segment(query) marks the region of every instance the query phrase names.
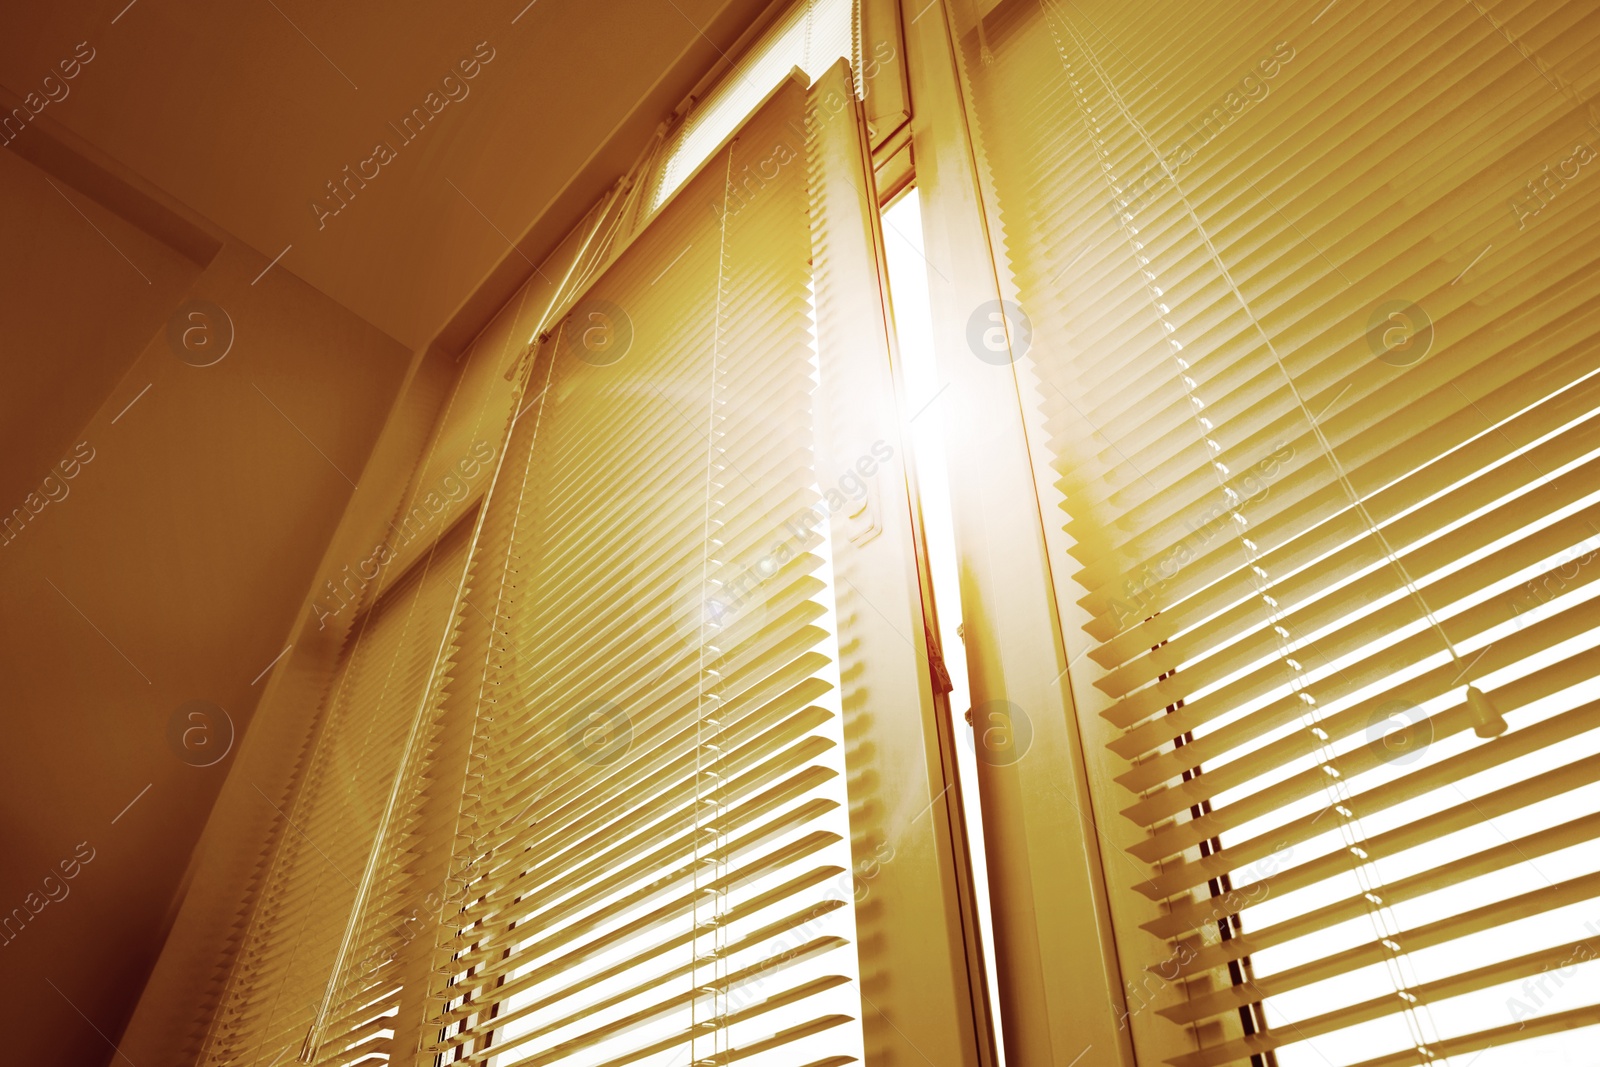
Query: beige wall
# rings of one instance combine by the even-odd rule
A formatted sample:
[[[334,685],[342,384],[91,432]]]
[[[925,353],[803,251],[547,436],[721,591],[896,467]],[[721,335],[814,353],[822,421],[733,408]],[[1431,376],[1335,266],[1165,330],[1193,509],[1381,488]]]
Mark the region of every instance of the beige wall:
[[[79,438],[75,438],[202,270],[200,266],[65,183],[8,151],[0,151],[0,316],[0,338],[4,359],[0,374],[0,508],[7,512]]]
[[[0,674],[7,745],[0,754],[1,914],[20,907],[30,916],[0,948],[0,999],[28,1008],[12,1057],[44,1066],[105,1063],[124,1025],[163,941],[172,900],[201,827],[236,752],[211,767],[190,766],[168,744],[168,722],[179,705],[199,698],[222,706],[242,733],[261,690],[250,683],[279,652],[314,569],[358,479],[411,358],[402,346],[290,274],[274,269],[252,284],[267,260],[230,242],[203,268],[68,186],[6,151],[0,157],[0,510],[55,496],[0,548]],[[191,367],[169,349],[166,320],[192,297],[226,308],[236,328],[232,350],[214,367]],[[83,441],[75,477],[44,479]]]

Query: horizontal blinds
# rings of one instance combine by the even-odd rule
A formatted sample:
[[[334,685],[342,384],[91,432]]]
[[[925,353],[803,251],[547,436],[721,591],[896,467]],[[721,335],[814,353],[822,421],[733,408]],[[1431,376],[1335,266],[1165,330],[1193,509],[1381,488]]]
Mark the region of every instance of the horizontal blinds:
[[[445,639],[466,556],[468,526],[457,527],[354,624],[303,779],[288,810],[268,883],[257,903],[199,1062],[229,1067],[295,1062],[321,1009],[327,985],[393,787],[408,733],[424,699]],[[379,1037],[379,1029],[360,1025],[337,1032],[351,1035],[351,1044]],[[340,1001],[339,1024],[347,1022],[349,1001]],[[375,955],[368,960],[376,968],[385,961]]]
[[[1600,873],[1600,662],[1595,553],[1600,550],[1600,284],[1591,245],[1600,223],[1600,185],[1590,181],[1600,124],[1592,105],[1600,24],[1591,5],[1414,3],[1136,5],[1013,0],[961,25],[972,116],[1012,290],[1011,351],[1034,398],[1032,425],[1063,513],[1058,551],[1079,710],[1100,720],[1106,833],[1124,855],[1107,860],[1120,911],[1145,929],[1123,949],[1136,1028],[1190,1026],[1196,1048],[1171,1063],[1409,1064],[1462,1055],[1481,1067],[1581,1055],[1600,1033]]]
[[[428,956],[437,913],[460,904],[471,871],[451,870],[450,825],[460,785],[466,745],[461,728],[475,695],[452,683],[464,648],[474,648],[489,638],[484,620],[472,606],[476,591],[470,566],[464,574],[476,512],[454,529],[435,555],[444,554],[458,584],[448,635],[441,634],[439,654],[409,742],[396,752],[400,776],[391,785],[389,818],[376,827],[377,851],[365,873],[365,892],[359,892],[341,934],[345,945],[327,975],[322,1011],[306,1061],[321,1067],[352,1067],[401,1061],[415,1044]],[[409,735],[414,725],[408,721],[395,729]]]
[[[467,873],[462,902],[447,909],[433,964],[436,979],[420,1062],[597,1065],[693,1063],[842,1064],[858,1060],[860,1040],[848,874],[850,857],[826,541],[794,517],[816,500],[804,90],[789,82],[594,282],[539,351],[480,539],[475,601],[490,619],[493,639],[474,661],[478,697],[454,867]]]

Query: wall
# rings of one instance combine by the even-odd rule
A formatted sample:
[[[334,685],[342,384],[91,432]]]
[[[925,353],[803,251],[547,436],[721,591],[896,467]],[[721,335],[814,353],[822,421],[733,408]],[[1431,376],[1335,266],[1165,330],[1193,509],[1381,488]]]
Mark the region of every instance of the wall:
[[[27,1023],[12,1037],[12,1059],[44,1066],[107,1063],[165,935],[194,842],[235,755],[227,740],[247,728],[261,688],[253,683],[278,653],[324,548],[348,502],[412,357],[402,346],[309,286],[226,238],[203,266],[8,151],[0,154],[0,429],[0,511],[12,516],[0,549],[0,701],[9,741],[0,753],[1,917],[12,917],[0,938],[0,999],[26,1007]],[[167,322],[198,298],[224,309],[233,326],[232,347],[212,366],[191,366],[209,355],[169,343]],[[209,701],[226,713],[170,726],[182,704]],[[190,333],[190,345],[221,342],[221,319],[212,314],[212,333]]]

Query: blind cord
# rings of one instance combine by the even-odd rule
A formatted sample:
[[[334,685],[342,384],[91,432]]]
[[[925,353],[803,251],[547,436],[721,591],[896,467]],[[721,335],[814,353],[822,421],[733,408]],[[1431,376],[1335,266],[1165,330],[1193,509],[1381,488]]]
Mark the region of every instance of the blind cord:
[[[701,961],[700,938],[701,814],[704,803],[700,790],[704,774],[717,779],[717,770],[707,771],[702,761],[707,748],[720,755],[722,738],[720,714],[721,693],[707,691],[707,678],[712,673],[705,660],[708,644],[706,598],[710,586],[714,458],[719,449],[717,385],[721,370],[720,364],[727,268],[727,233],[732,166],[738,137],[729,144],[719,225],[719,250],[708,398],[705,491],[703,515],[697,692],[693,839],[692,890],[691,985],[689,1055],[691,1064],[702,1062],[694,1056],[700,1022],[700,992],[709,989],[716,995],[717,964],[723,963],[720,902],[709,920],[717,946],[711,960],[713,985],[702,986],[698,977]],[[725,1043],[728,1035],[713,1008],[712,1052],[715,1056],[719,1038]],[[715,843],[713,856],[723,853],[717,825],[711,827]],[[720,826],[722,814],[720,800],[714,806],[713,821]],[[719,861],[715,885],[722,886],[724,872]],[[706,707],[709,700],[713,717],[707,720]],[[712,727],[709,740],[705,728],[708,720]],[[726,889],[719,888],[717,895],[719,902]]]

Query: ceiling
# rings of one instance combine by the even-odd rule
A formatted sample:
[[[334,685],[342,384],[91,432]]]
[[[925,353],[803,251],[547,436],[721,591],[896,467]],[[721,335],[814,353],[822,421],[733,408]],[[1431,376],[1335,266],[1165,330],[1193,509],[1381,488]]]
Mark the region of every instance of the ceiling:
[[[618,175],[648,134],[766,4],[764,0],[512,0],[459,4],[248,0],[224,5],[187,0],[103,0],[39,5],[12,12],[0,41],[0,83],[18,97],[40,89],[62,61],[91,55],[42,113],[198,215],[303,279],[411,349],[424,346],[453,323],[457,348],[512,290],[541,252]],[[474,294],[494,276],[493,291],[455,321]],[[383,141],[393,150],[386,164],[369,163]],[[403,122],[418,107],[427,122]],[[328,191],[341,182],[342,204]]]

